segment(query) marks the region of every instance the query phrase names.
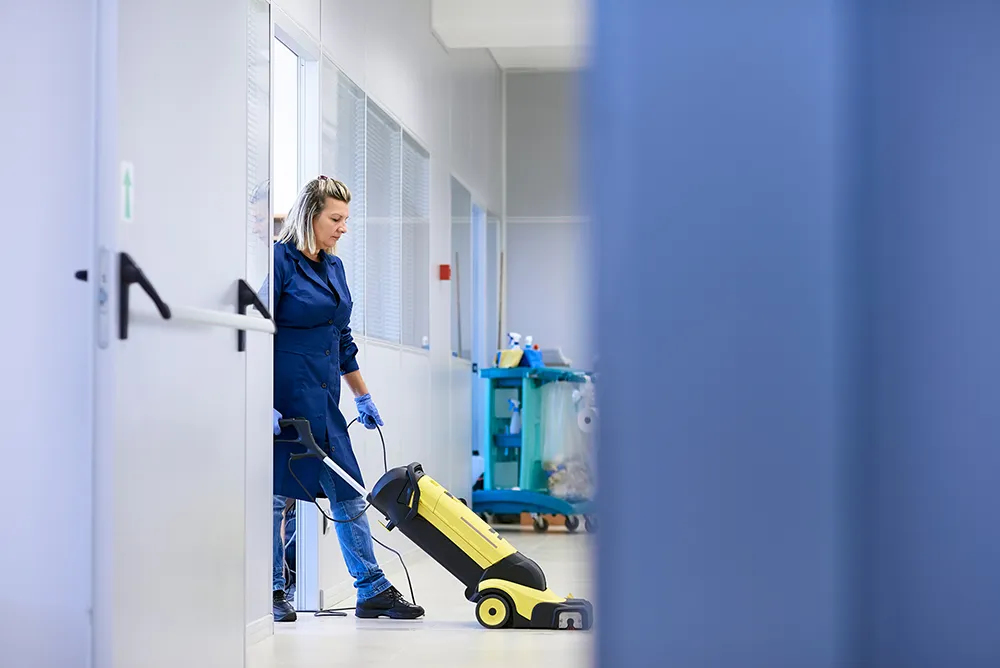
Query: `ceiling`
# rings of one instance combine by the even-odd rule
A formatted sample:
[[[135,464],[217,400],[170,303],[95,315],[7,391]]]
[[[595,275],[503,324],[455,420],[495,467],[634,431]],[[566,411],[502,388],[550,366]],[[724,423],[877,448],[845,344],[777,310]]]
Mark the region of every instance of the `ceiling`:
[[[448,49],[483,48],[490,50],[500,67],[507,69],[532,69],[547,70],[578,69],[586,64],[589,0],[432,0],[432,28]]]

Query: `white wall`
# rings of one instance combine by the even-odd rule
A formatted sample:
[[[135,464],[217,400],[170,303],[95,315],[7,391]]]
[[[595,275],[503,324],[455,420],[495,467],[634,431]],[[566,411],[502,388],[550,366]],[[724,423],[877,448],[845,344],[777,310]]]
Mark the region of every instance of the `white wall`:
[[[429,150],[431,162],[431,215],[430,264],[433,273],[430,291],[430,352],[361,340],[359,360],[368,384],[386,422],[385,434],[390,467],[421,460],[427,472],[461,496],[471,496],[471,389],[468,369],[459,375],[450,356],[450,285],[437,279],[437,265],[451,262],[450,176],[453,172],[498,210],[500,206],[500,72],[485,50],[449,54],[430,31],[430,0],[325,0],[280,0],[275,3],[321,44],[334,63]],[[332,530],[320,540],[322,602],[327,605],[354,592]],[[358,429],[351,437],[369,487],[382,472],[382,457],[377,433]],[[379,559],[397,585],[405,586],[396,558],[379,547]],[[412,549],[396,531],[388,535],[376,525],[374,534],[386,543]],[[348,416],[356,412],[348,391],[342,408]]]
[[[452,73],[451,112],[452,171],[471,191],[475,202],[485,209],[500,211],[502,204],[502,109],[501,105],[502,85],[501,74],[487,49],[464,49],[451,51],[449,57]]]
[[[507,150],[506,311],[505,329],[532,335],[541,347],[559,346],[577,368],[592,367],[588,256],[588,230],[578,187],[579,135],[578,93],[579,75],[573,72],[528,72],[507,74]]]
[[[535,222],[531,223],[516,223],[508,225],[507,252],[509,257],[507,282],[509,294],[507,326],[509,330],[532,336],[540,347],[559,346],[576,368],[592,369],[592,348],[590,336],[589,267],[585,259],[588,253],[585,225],[579,222]]]
[[[507,219],[558,218],[581,215],[583,211],[578,196],[577,164],[579,159],[579,74],[572,72],[520,72],[507,74]]]
[[[6,285],[0,359],[3,430],[0,443],[4,481],[0,488],[0,501],[7,510],[0,541],[0,571],[8,575],[0,605],[0,664],[7,666],[88,666],[91,636],[90,614],[91,600],[93,349],[94,284],[74,281],[74,270],[90,266],[95,220],[93,184],[94,166],[96,3],[37,0],[24,3],[3,3],[0,20],[5,29],[5,50],[19,57],[6,59],[4,70],[4,104],[0,105],[0,185],[7,221],[32,226],[32,232],[8,237],[0,249],[0,284]]]

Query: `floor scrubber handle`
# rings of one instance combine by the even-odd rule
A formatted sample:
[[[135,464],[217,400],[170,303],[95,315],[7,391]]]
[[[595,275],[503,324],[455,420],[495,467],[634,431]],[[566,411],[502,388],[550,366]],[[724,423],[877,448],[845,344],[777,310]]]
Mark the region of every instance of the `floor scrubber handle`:
[[[293,419],[280,419],[278,423],[282,429],[290,427],[295,429],[297,435],[297,439],[283,439],[277,438],[274,442],[293,443],[301,444],[306,447],[310,452],[310,456],[318,456],[322,461],[327,455],[317,444],[312,433],[310,424],[308,420],[303,418],[295,418]]]
[[[417,515],[420,496],[420,490],[418,482],[418,471],[422,475],[422,467],[416,463],[412,463],[407,467],[406,474],[407,480],[411,491],[410,508],[406,516],[407,521],[413,520]]]
[[[303,445],[308,452],[297,454],[290,454],[289,459],[289,467],[292,461],[312,457],[317,457],[328,467],[363,497],[367,496],[367,490],[338,464],[317,444],[312,433],[309,421],[303,418],[296,418],[292,419],[280,419],[278,423],[282,429],[290,427],[296,430],[297,438],[293,439],[275,438],[274,443],[293,443]]]

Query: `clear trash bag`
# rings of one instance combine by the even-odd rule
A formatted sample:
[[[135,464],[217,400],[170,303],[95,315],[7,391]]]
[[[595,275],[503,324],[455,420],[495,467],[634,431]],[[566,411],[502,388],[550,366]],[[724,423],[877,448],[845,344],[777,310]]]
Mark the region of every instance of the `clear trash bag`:
[[[543,467],[548,477],[548,489],[552,496],[573,502],[593,499],[596,482],[593,464],[593,419],[596,415],[585,386],[590,384],[569,382],[551,382],[541,387],[542,439]]]

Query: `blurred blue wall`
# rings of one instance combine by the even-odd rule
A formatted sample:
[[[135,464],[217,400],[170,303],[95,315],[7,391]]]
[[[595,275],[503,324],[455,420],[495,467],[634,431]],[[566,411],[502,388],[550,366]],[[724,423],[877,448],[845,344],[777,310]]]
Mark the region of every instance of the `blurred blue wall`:
[[[598,0],[593,67],[585,83],[582,194],[594,214],[595,284],[602,401],[599,665],[748,668],[1000,666],[1000,173],[1000,2],[681,2]]]

